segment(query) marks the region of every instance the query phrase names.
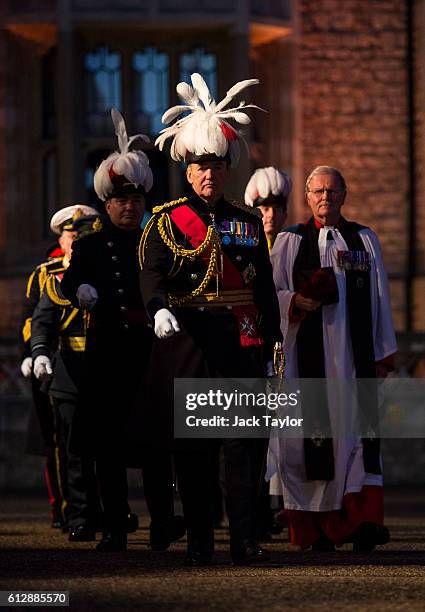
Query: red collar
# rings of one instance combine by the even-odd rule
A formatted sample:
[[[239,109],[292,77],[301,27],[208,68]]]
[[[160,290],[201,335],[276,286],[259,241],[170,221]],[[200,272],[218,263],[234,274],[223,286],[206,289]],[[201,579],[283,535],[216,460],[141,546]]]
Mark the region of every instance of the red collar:
[[[324,227],[316,218],[313,218],[315,227],[320,230],[320,229]],[[334,227],[337,228],[339,228],[341,224],[342,219],[341,216],[338,222]]]

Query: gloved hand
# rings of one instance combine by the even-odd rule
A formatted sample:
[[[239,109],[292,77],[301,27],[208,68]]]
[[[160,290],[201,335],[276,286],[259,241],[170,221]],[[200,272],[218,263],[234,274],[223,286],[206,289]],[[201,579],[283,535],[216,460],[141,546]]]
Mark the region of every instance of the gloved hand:
[[[79,304],[82,309],[91,310],[97,302],[98,298],[98,294],[95,288],[88,284],[83,284],[78,287],[76,295],[79,302]]]
[[[32,357],[25,357],[21,364],[21,370],[22,374],[25,378],[29,378],[31,375],[33,363]]]
[[[51,361],[46,355],[40,355],[35,358],[34,363],[34,373],[35,377],[39,380],[43,380],[51,377],[53,373]]]
[[[181,331],[177,320],[173,314],[167,309],[163,308],[163,309],[158,310],[154,317],[154,329],[155,333],[158,338],[164,338],[171,337],[175,333]]]

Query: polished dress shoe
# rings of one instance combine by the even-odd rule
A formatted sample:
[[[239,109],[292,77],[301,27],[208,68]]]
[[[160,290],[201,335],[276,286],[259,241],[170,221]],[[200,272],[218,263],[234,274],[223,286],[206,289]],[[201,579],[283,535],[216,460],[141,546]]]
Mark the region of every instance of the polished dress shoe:
[[[354,552],[372,552],[377,545],[385,545],[390,539],[390,534],[388,528],[371,522],[364,522],[354,532],[352,535],[353,549]]]
[[[158,523],[153,521],[150,526],[150,546],[153,551],[164,551],[168,549],[171,543],[179,540],[184,537],[186,530],[183,517],[179,516],[174,516],[171,521]]]
[[[212,554],[203,552],[195,551],[188,551],[184,561],[184,566],[194,567],[198,567],[207,566],[211,564],[212,560]]]
[[[86,542],[95,541],[95,531],[94,529],[83,524],[73,527],[69,527],[69,535],[68,537],[70,542]]]
[[[96,545],[96,550],[102,552],[114,552],[125,551],[127,548],[127,534],[120,532],[108,532],[103,534],[101,541]]]
[[[62,518],[54,517],[51,522],[51,527],[54,529],[63,529],[66,525],[63,519]]]
[[[261,563],[266,562],[270,560],[270,553],[266,550],[260,547],[256,541],[252,540],[246,540],[242,545],[236,552],[232,552],[232,560],[234,565],[239,566],[243,566],[250,565],[253,563]]]
[[[126,529],[127,533],[132,533],[136,532],[139,527],[139,522],[138,515],[134,513],[129,513],[127,517]]]

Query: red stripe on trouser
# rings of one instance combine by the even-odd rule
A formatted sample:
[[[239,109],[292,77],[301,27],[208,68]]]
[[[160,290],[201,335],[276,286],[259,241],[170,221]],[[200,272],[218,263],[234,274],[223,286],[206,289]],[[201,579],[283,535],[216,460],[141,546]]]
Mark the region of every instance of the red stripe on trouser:
[[[349,536],[359,525],[365,522],[371,522],[379,525],[383,524],[384,513],[383,502],[383,487],[369,485],[363,487],[359,493],[349,493],[344,496],[342,510],[323,512],[314,512],[290,510],[286,510],[286,516],[289,524],[290,538],[292,544],[305,548],[311,546],[319,537],[324,535],[337,545],[341,545],[343,540]]]

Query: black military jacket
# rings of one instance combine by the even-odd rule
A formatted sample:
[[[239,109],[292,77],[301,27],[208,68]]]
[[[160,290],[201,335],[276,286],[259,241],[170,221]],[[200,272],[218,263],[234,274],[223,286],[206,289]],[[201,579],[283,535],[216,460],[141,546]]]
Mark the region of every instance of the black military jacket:
[[[198,286],[204,277],[207,269],[208,257],[200,256],[195,258],[174,256],[172,250],[165,244],[158,228],[158,220],[163,212],[169,213],[176,207],[187,205],[198,215],[207,227],[213,221],[220,239],[222,250],[239,272],[243,286],[252,287],[254,302],[258,312],[260,330],[266,343],[273,343],[281,340],[279,309],[268,251],[261,218],[254,209],[222,198],[211,207],[194,194],[185,201],[176,201],[175,207],[171,206],[158,207],[157,212],[145,232],[141,250],[142,267],[141,278],[141,290],[148,313],[151,319],[160,308],[170,308],[169,296],[175,294],[188,294]],[[178,244],[188,249],[194,249],[186,237],[171,220],[173,236]],[[209,283],[206,292],[213,292],[217,290],[217,280],[215,276]],[[222,280],[218,278],[218,291],[223,290]]]
[[[78,308],[78,301],[76,295],[78,288],[81,284],[89,284],[97,290],[99,298],[97,303],[90,313],[90,327],[111,332],[131,333],[133,325],[141,326],[140,317],[144,317],[144,308],[139,287],[137,250],[141,235],[141,230],[128,231],[122,230],[108,222],[102,230],[82,237],[74,241],[71,261],[61,283],[61,289],[64,295]]]
[[[85,328],[83,311],[76,309],[61,293],[58,275],[48,273],[44,290],[39,302],[34,311],[32,319],[31,347],[33,359],[41,355],[46,355],[52,360],[54,373],[49,388],[49,393],[56,397],[75,399],[80,385],[84,366]]]
[[[44,262],[36,267],[31,274],[28,280],[26,290],[25,299],[22,311],[21,323],[20,327],[23,344],[23,358],[31,356],[31,326],[33,313],[38,303],[43,292],[48,274],[53,274],[62,273],[65,269],[63,266],[63,257],[56,257]]]

